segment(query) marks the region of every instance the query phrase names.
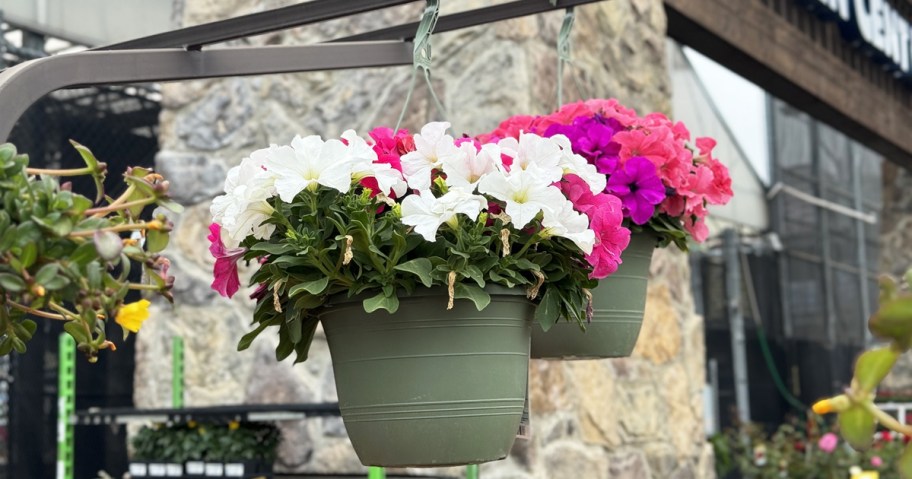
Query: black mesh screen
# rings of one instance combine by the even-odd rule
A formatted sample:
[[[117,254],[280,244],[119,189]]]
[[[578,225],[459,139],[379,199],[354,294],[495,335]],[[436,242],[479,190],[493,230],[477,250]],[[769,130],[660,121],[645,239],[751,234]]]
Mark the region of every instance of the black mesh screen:
[[[9,138],[19,151],[29,155],[31,166],[49,168],[77,168],[85,165],[67,140],[72,139],[90,148],[100,160],[108,164],[107,194],[115,196],[125,189],[121,175],[127,166],[152,166],[158,149],[157,132],[160,109],[154,93],[143,87],[78,89],[56,92],[38,101],[19,119]],[[0,478],[45,478],[55,476],[57,395],[57,338],[62,330],[61,325],[39,320],[40,328],[29,345],[28,354],[12,356],[8,427],[5,423],[0,409],[0,462],[9,454],[9,469],[5,475],[0,467]],[[134,348],[132,339],[119,346],[117,352],[101,354],[97,364],[89,364],[81,357],[77,357],[76,409],[95,407],[129,407],[133,405]],[[76,427],[76,478],[94,478],[103,469],[118,478],[126,469],[125,430],[98,426]],[[94,184],[87,178],[73,180],[73,190],[94,198]],[[109,335],[120,336],[119,326],[111,325]],[[3,388],[0,384],[0,408],[4,405]],[[2,383],[2,364],[0,364],[0,383]]]

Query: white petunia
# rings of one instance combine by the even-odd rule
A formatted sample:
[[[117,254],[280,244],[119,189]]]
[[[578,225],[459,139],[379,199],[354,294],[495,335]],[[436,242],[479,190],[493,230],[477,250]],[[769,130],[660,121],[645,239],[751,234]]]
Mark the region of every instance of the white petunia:
[[[575,174],[588,184],[592,193],[597,194],[604,192],[607,181],[606,175],[598,172],[595,166],[591,164],[583,157],[577,154],[573,153],[570,140],[565,135],[555,135],[550,138],[561,147],[562,153],[559,164],[562,169],[564,174]]]
[[[216,197],[209,208],[214,221],[222,226],[223,237],[227,236],[232,241],[225,241],[229,247],[235,247],[249,235],[254,234],[260,239],[267,238],[274,230],[274,225],[265,225],[261,224],[272,214],[273,209],[267,202],[268,197],[262,189],[256,189],[246,185],[236,185],[232,192]]]
[[[510,168],[511,172],[518,169],[525,170],[534,164],[539,170],[539,174],[552,183],[560,180],[563,174],[563,170],[559,165],[563,153],[561,147],[554,140],[530,133],[520,133],[519,141],[512,137],[502,139],[498,143],[504,154],[513,158]]]
[[[258,239],[268,239],[274,231],[276,226],[265,222],[272,214],[274,210],[267,201],[256,201],[248,204],[246,208],[237,216],[233,225],[229,226],[223,225],[223,228],[227,229],[228,235],[231,239],[238,242],[242,241],[248,236],[252,235]]]
[[[464,214],[475,221],[487,204],[487,200],[483,197],[455,187],[439,198],[435,198],[431,192],[427,190],[406,197],[401,204],[402,222],[407,225],[414,226],[416,232],[422,236],[428,241],[435,242],[437,231],[442,224],[454,220],[456,214]]]
[[[318,185],[329,187],[344,193],[350,189],[352,178],[352,160],[345,144],[338,140],[331,139],[324,142],[319,136],[314,135],[302,138],[297,135],[292,141],[290,146],[281,146],[270,152],[266,166],[267,170],[275,179],[275,189],[281,200],[288,203],[292,202],[297,194],[307,188],[314,188]]]
[[[446,129],[450,127],[450,122],[432,122],[422,127],[420,134],[414,135],[414,139],[416,150],[401,156],[401,162],[405,179],[411,188],[419,190],[425,190],[431,187],[431,170],[441,167],[441,161],[449,156],[458,155],[459,151],[452,136],[446,134]]]
[[[501,164],[500,148],[495,144],[484,144],[479,152],[473,142],[465,142],[458,147],[461,154],[448,156],[442,160],[442,168],[446,176],[447,186],[463,188],[473,191],[483,176],[496,170],[498,164]]]
[[[542,224],[544,227],[544,233],[550,236],[558,236],[567,238],[574,242],[585,254],[591,254],[596,240],[594,231],[589,228],[589,220],[587,216],[574,210],[572,202],[565,200],[559,208],[547,209],[544,212]]]
[[[525,170],[521,169],[512,170],[509,174],[500,171],[488,174],[482,179],[478,186],[479,192],[490,195],[497,199],[506,203],[505,212],[511,217],[512,221],[517,229],[523,228],[541,212],[563,203],[567,200],[559,189],[551,185],[552,181],[535,165],[529,165]]]

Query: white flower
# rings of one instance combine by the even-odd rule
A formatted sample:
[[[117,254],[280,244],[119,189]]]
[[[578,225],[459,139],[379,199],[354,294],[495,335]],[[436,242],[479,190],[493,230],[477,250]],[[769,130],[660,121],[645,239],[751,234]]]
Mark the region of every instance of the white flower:
[[[435,198],[429,189],[406,197],[401,204],[402,222],[407,225],[414,226],[416,232],[422,236],[428,241],[435,242],[437,230],[443,223],[452,221],[459,212],[474,220],[487,205],[487,200],[483,197],[455,187],[439,198]]]
[[[352,160],[345,144],[338,140],[331,139],[324,142],[318,135],[303,137],[297,136],[293,139],[290,146],[281,146],[270,152],[266,165],[268,173],[275,178],[275,189],[282,201],[289,203],[293,201],[296,195],[308,187],[315,188],[317,184],[335,189],[344,193],[348,191],[351,185],[351,176]]]
[[[268,160],[270,153],[277,147],[273,145],[268,148],[260,149],[253,152],[247,157],[243,159],[239,165],[235,166],[228,171],[224,187],[225,193],[232,193],[238,186],[245,185],[255,185],[256,188],[263,188],[267,189],[270,196],[274,193],[272,180],[266,171],[265,165]]]
[[[258,190],[247,185],[237,185],[230,193],[216,197],[209,208],[214,221],[222,226],[223,237],[227,236],[232,241],[224,241],[230,247],[235,247],[248,236],[253,234],[259,239],[269,238],[275,228],[274,224],[262,224],[274,211],[267,201],[268,197],[262,189]]]
[[[358,181],[366,177],[374,177],[381,192],[387,196],[392,189],[397,197],[402,195],[406,192],[407,188],[401,173],[385,163],[376,163],[378,157],[372,147],[352,130],[347,130],[341,136],[347,143],[347,156],[351,163],[352,181]]]
[[[506,203],[505,212],[511,217],[512,221],[517,229],[523,228],[541,212],[559,205],[567,201],[562,192],[552,185],[546,174],[533,164],[524,169],[516,169],[507,174],[500,171],[488,174],[482,179],[478,186],[479,192],[490,195]]]
[[[563,153],[559,144],[550,138],[546,138],[530,133],[521,133],[518,141],[511,137],[500,140],[498,144],[505,154],[513,158],[510,171],[527,169],[534,164],[539,170],[539,174],[550,183],[559,181],[563,174],[563,170],[559,165]]]
[[[501,154],[499,146],[495,144],[484,144],[479,152],[473,142],[464,142],[459,147],[460,154],[448,156],[442,160],[442,168],[446,176],[447,186],[464,188],[473,191],[483,176],[496,170],[498,164],[501,164]]]
[[[575,174],[588,184],[592,193],[597,194],[604,192],[607,181],[606,175],[598,172],[595,166],[591,164],[583,157],[577,154],[573,153],[570,140],[565,135],[555,135],[550,138],[562,148],[562,154],[558,165],[562,168],[564,174]]]
[[[590,254],[594,246],[596,240],[594,231],[589,228],[589,220],[587,216],[579,213],[574,210],[572,202],[566,199],[560,208],[550,209],[545,209],[542,224],[544,227],[544,233],[550,236],[558,236],[567,238],[574,242],[585,254]]]
[[[421,133],[414,135],[416,151],[410,152],[401,157],[401,162],[405,178],[411,188],[423,191],[431,187],[431,171],[441,166],[441,160],[449,156],[459,154],[459,150],[456,146],[453,137],[445,133],[446,129],[450,127],[450,122],[432,122],[422,127]]]

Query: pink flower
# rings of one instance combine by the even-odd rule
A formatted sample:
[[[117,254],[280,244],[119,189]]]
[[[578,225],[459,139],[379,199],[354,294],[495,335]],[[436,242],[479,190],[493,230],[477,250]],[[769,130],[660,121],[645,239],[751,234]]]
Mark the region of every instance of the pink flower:
[[[592,113],[615,119],[621,123],[628,126],[634,124],[638,117],[635,111],[620,104],[617,100],[613,99],[592,99],[585,102],[586,105]]]
[[[873,456],[870,460],[872,466],[878,468],[882,466],[883,465],[883,461],[881,457],[877,456]]]
[[[830,432],[825,434],[819,439],[818,443],[818,447],[823,451],[827,453],[832,453],[836,448],[838,444],[838,437],[833,433]]]
[[[536,123],[538,122],[538,117],[526,115],[516,115],[503,121],[496,129],[491,132],[486,134],[478,135],[477,140],[482,143],[491,143],[506,138],[514,138],[518,139],[520,132],[530,132],[539,133]]]
[[[212,223],[209,228],[210,232],[207,238],[210,242],[209,250],[213,257],[216,259],[213,272],[214,280],[211,287],[223,296],[230,298],[237,292],[240,286],[237,263],[246,251],[246,248],[227,248],[223,243],[221,239],[221,226],[217,223]]]
[[[535,133],[542,133],[549,127],[556,124],[563,125],[571,125],[575,119],[579,117],[589,117],[593,116],[592,110],[583,102],[564,104],[560,109],[549,115],[544,116],[540,118],[536,126],[541,129]]]
[[[376,163],[383,163],[388,164],[397,171],[402,172],[401,160],[401,156],[410,151],[414,151],[414,140],[407,130],[401,129],[394,134],[392,129],[384,127],[378,127],[369,132],[369,135],[374,141],[372,148],[378,157]],[[380,187],[375,177],[367,177],[360,181],[361,185],[371,190],[371,197],[376,196]],[[391,198],[396,198],[395,192],[389,190],[386,194]]]
[[[586,258],[593,268],[590,278],[601,279],[615,272],[621,261],[621,253],[628,246],[630,237],[630,230],[622,226],[623,212],[621,200],[612,194],[604,193],[593,195],[587,183],[577,176],[571,174],[564,177],[559,186],[564,194],[573,204],[575,210],[587,215],[590,220],[590,227],[596,234],[596,243],[592,251]]]

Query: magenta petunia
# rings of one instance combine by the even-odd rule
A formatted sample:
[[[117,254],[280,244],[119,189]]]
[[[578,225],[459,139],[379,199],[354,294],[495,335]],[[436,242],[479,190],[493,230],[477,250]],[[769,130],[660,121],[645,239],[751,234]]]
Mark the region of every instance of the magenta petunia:
[[[612,174],[618,166],[619,160],[620,145],[613,141],[613,136],[624,129],[623,124],[612,118],[597,116],[576,118],[571,125],[557,124],[551,125],[545,132],[544,136],[549,137],[559,134],[566,136],[571,142],[573,152],[582,156],[591,164],[595,166],[600,173],[608,175]]]
[[[237,264],[247,250],[244,248],[227,248],[223,243],[221,239],[221,229],[220,225],[216,223],[212,223],[209,228],[210,233],[207,237],[210,242],[209,251],[216,260],[213,271],[214,279],[211,287],[221,295],[230,298],[240,289],[240,283]]]
[[[620,198],[627,214],[635,224],[642,225],[649,221],[655,210],[655,206],[662,202],[666,196],[665,188],[661,180],[657,175],[655,165],[646,158],[638,157],[631,157],[608,178],[606,191],[614,194]]]

